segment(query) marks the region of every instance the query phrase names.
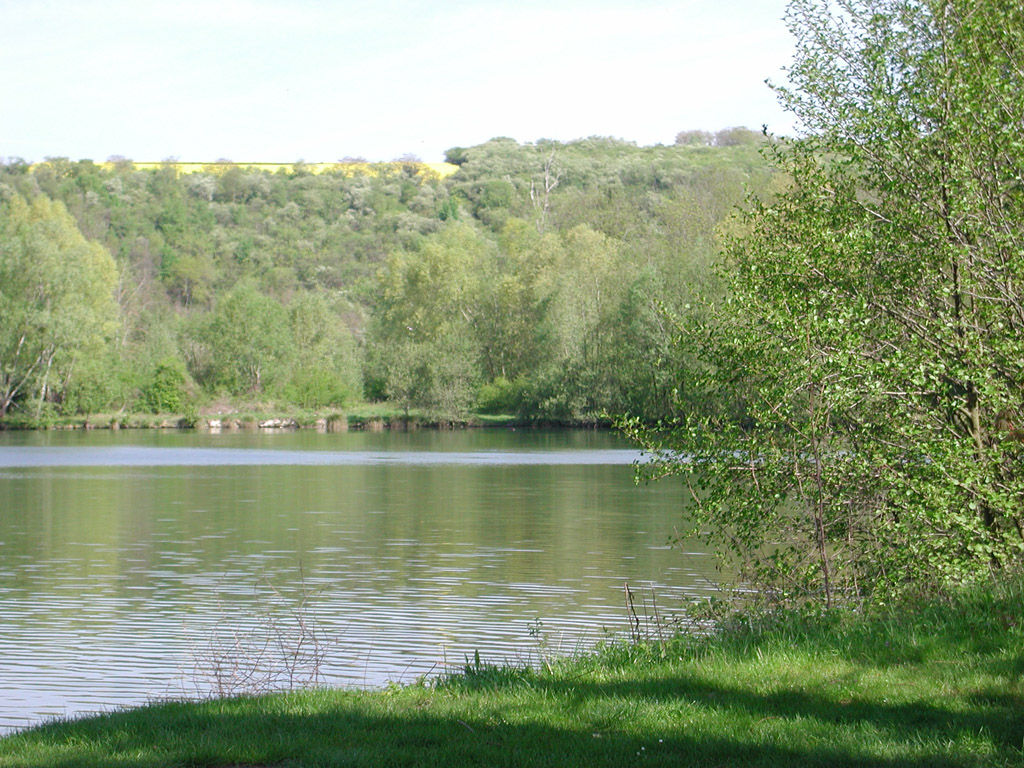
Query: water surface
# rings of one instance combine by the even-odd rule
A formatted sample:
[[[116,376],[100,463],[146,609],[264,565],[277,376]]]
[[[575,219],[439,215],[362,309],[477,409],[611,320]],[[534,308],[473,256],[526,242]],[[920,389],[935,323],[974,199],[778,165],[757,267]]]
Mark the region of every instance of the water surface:
[[[639,456],[627,443],[607,432],[474,430],[450,432],[316,434],[312,432],[198,434],[187,432],[0,433],[0,732],[55,717],[105,710],[158,698],[205,695],[218,686],[210,665],[261,653],[272,663],[274,652],[262,647],[267,637],[294,636],[296,610],[330,643],[320,669],[325,684],[373,686],[449,670],[477,652],[487,661],[535,660],[542,643],[548,652],[571,650],[626,626],[622,584],[654,585],[662,608],[710,590],[714,572],[709,557],[697,548],[668,549],[668,536],[684,521],[684,497],[675,483],[634,486],[631,463]]]

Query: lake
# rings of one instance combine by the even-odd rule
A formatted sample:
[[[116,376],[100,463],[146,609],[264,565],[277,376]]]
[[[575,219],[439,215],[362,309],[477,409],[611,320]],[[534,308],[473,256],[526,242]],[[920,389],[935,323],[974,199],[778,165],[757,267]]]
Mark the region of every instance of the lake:
[[[193,697],[306,682],[351,686],[378,686],[453,670],[478,654],[483,661],[536,663],[542,654],[571,652],[628,629],[623,584],[654,592],[661,612],[714,590],[714,561],[696,545],[670,548],[667,540],[685,520],[685,495],[677,482],[635,486],[632,463],[639,455],[621,438],[603,431],[478,430],[324,434],[311,431],[206,433],[182,431],[0,432],[0,733],[56,716],[73,716],[166,698]]]

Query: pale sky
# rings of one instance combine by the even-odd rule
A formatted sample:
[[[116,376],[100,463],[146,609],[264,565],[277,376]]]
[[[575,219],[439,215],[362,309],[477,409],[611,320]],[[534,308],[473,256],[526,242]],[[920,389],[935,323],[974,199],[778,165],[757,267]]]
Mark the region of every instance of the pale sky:
[[[50,155],[100,161],[117,154],[137,161],[226,159],[256,162],[331,162],[350,155],[381,161],[412,153],[427,161],[441,161],[445,148],[474,145],[496,136],[509,136],[521,142],[611,135],[644,145],[672,143],[678,130],[698,128],[712,130],[739,125],[789,134],[793,123],[763,81],[782,82],[795,43],[782,22],[786,0],[457,0],[356,2],[345,0],[0,0],[0,157],[39,161]]]

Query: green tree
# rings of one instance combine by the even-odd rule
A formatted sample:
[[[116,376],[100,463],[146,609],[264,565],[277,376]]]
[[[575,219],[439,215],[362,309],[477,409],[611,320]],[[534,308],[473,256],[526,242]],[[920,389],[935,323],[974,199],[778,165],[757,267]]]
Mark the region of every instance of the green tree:
[[[539,281],[538,291],[544,304],[543,334],[549,347],[549,358],[537,377],[531,400],[536,415],[559,420],[594,420],[610,403],[611,380],[607,363],[614,342],[611,327],[630,275],[624,275],[619,242],[581,224],[557,237],[557,245]]]
[[[221,387],[236,395],[260,394],[277,378],[295,352],[290,332],[288,313],[280,302],[259,292],[248,283],[236,287],[220,301],[214,311],[200,323],[193,334],[200,345],[199,350],[193,352],[193,364],[198,378],[214,388]]]
[[[84,239],[64,206],[39,195],[30,202],[16,195],[0,207],[0,381],[0,417],[24,397],[37,397],[37,413],[43,402],[69,386],[78,362],[100,354],[117,327],[117,308],[112,298],[117,274],[113,258],[101,245]]]
[[[131,402],[134,396],[129,363],[119,356],[114,345],[108,345],[91,355],[77,360],[73,373],[60,393],[60,409],[67,415],[79,414],[87,417],[108,408],[119,410]]]
[[[178,358],[168,357],[157,363],[151,379],[144,388],[142,394],[142,402],[151,413],[180,413],[185,405],[187,376],[185,366]]]
[[[288,308],[291,343],[296,352],[291,367],[291,376],[286,391],[292,400],[306,408],[320,408],[326,406],[340,406],[360,396],[362,391],[361,362],[360,352],[352,334],[324,295],[306,293],[296,298]]]
[[[418,339],[436,336],[442,325],[463,323],[470,324],[474,321],[482,267],[492,254],[492,246],[467,224],[451,222],[435,236],[424,242],[418,248],[393,254],[386,262],[378,278],[382,293],[379,304],[382,322],[387,333],[403,336],[410,332]]]
[[[687,146],[711,146],[714,142],[715,138],[713,134],[704,130],[689,129],[678,132],[675,137],[675,144]]]
[[[499,379],[518,380],[536,371],[544,355],[541,328],[547,307],[547,297],[552,291],[550,269],[560,250],[557,235],[542,236],[524,219],[508,219],[498,240],[496,253],[482,262],[478,294],[478,307],[473,326],[478,343],[482,378],[488,382]]]
[[[377,364],[381,370],[384,383],[384,394],[408,414],[414,407],[429,417],[442,421],[456,421],[464,417],[474,404],[479,375],[475,344],[465,328],[444,328],[438,336],[425,340],[397,339],[380,348],[377,353]]]
[[[378,374],[382,378],[385,393],[404,407],[421,407],[439,418],[452,419],[462,416],[472,404],[478,373],[479,342],[476,337],[476,327],[480,321],[481,278],[486,272],[486,263],[494,257],[494,246],[465,224],[450,221],[440,233],[426,241],[417,250],[398,252],[389,258],[379,275],[381,293],[372,341]]]
[[[886,595],[911,583],[920,587],[979,577],[991,569],[1021,562],[1024,545],[1024,477],[1019,422],[1024,404],[1024,191],[1019,176],[1024,163],[1024,7],[1008,0],[793,0],[787,18],[799,44],[782,99],[808,131],[805,138],[775,147],[775,157],[792,182],[773,202],[757,205],[746,220],[751,235],[734,240],[726,253],[731,295],[714,322],[687,329],[684,343],[699,350],[712,375],[704,380],[705,391],[729,395],[733,407],[710,416],[695,411],[668,431],[631,426],[656,458],[647,471],[683,473],[694,488],[700,528],[747,567],[744,574],[785,594],[832,601],[851,594]]]

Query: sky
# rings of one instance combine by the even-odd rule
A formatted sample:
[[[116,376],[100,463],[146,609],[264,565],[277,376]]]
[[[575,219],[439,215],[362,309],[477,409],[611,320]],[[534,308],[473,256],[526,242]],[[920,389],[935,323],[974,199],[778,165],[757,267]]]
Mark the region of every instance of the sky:
[[[645,145],[672,143],[678,130],[767,125],[774,133],[791,133],[793,124],[764,80],[782,84],[794,43],[782,20],[786,0],[456,0],[356,2],[345,0],[0,0],[0,158],[40,161],[49,156],[100,161],[115,155],[135,160],[270,162],[333,162],[349,156],[386,161],[411,153],[428,162],[439,162],[449,147],[474,145],[500,135],[524,142],[608,135]]]

